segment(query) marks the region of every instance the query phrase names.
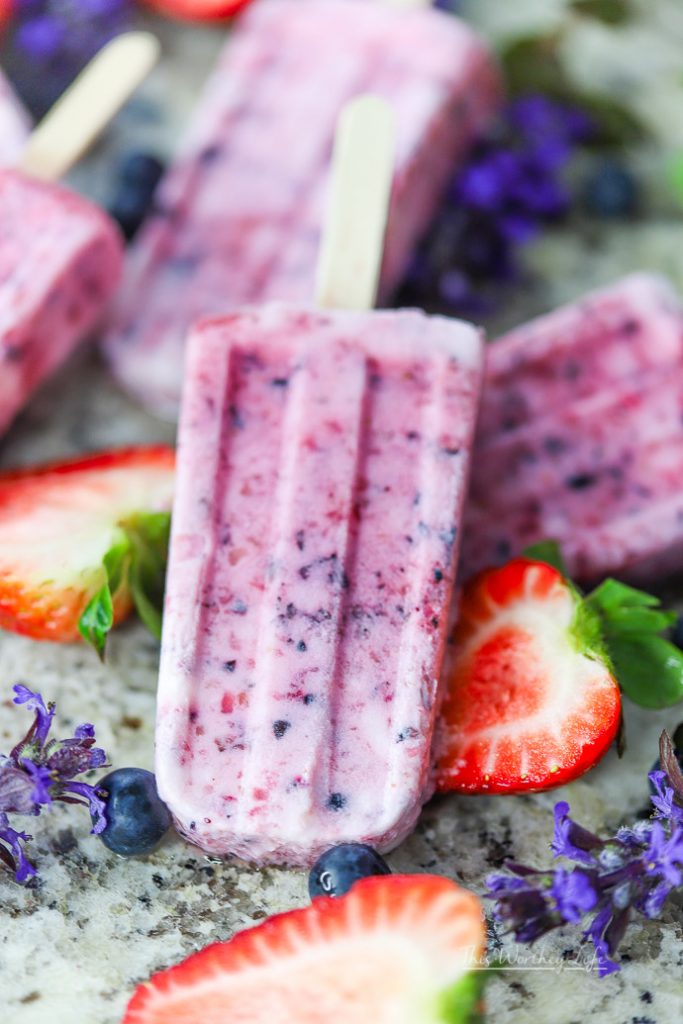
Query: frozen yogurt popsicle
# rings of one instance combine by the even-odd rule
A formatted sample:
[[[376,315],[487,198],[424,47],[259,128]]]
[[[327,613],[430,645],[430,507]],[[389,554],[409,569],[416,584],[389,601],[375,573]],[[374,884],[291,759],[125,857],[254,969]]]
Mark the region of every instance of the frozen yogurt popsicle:
[[[165,607],[158,705],[157,780],[183,835],[208,851],[257,861],[305,864],[334,843],[359,840],[386,850],[410,832],[431,789],[429,754],[449,602],[452,591],[482,359],[479,333],[468,324],[416,312],[317,312],[305,307],[272,305],[200,324],[190,338],[178,449],[178,476]]]
[[[645,273],[634,275],[514,331],[490,346],[463,550],[463,572],[468,575],[520,552],[524,547],[545,538],[558,539],[572,574],[589,581],[608,574],[634,576],[683,567],[683,308],[667,281]]]
[[[101,51],[23,145],[20,162],[22,170],[0,169],[0,434],[4,431],[38,385],[51,374],[98,322],[121,277],[124,244],[117,226],[102,210],[67,189],[51,183],[77,159],[146,74],[156,58],[158,43],[146,33],[127,33],[112,41]]]
[[[29,133],[30,127],[29,115],[24,109],[6,77],[0,68],[0,166],[11,166],[18,160]]]
[[[438,700],[438,686],[483,362],[480,334],[471,325],[414,311],[368,312],[376,290],[391,181],[393,135],[389,108],[375,97],[366,97],[345,108],[336,138],[331,194],[316,289],[319,302],[337,307],[326,311],[296,304],[270,304],[199,323],[189,341],[178,450],[178,478],[168,570],[157,713],[157,781],[182,833],[208,851],[264,862],[309,863],[323,850],[341,841],[365,841],[385,850],[408,834],[432,789],[430,747]]]
[[[97,207],[66,189],[36,181],[28,176],[11,170],[0,170],[0,368],[0,434],[4,431],[35,389],[64,359],[96,323],[120,279],[123,245],[115,224]]]
[[[472,140],[487,125],[500,100],[501,87],[494,59],[475,33],[455,16],[431,9],[398,10],[386,4],[353,0],[256,0],[243,15],[198,106],[189,135],[161,186],[156,210],[131,247],[126,277],[105,348],[116,377],[150,409],[171,419],[177,415],[186,331],[195,318],[269,300],[312,302],[329,161],[337,116],[348,99],[370,91],[391,101],[398,127],[397,158],[380,291],[386,299],[399,282],[415,244],[428,226],[449,175]]]

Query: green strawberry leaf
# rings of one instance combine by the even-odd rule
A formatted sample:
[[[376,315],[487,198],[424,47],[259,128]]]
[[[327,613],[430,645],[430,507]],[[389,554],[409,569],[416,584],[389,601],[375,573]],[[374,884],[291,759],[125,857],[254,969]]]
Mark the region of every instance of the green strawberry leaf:
[[[594,18],[608,25],[620,25],[628,22],[633,13],[627,0],[571,0],[570,6],[576,13]]]
[[[605,645],[618,682],[626,695],[641,706],[656,708],[668,707],[683,699],[683,652],[661,635],[676,620],[676,614],[662,609],[658,598],[612,579],[607,579],[585,599],[585,604],[595,612],[599,618]]]
[[[537,543],[524,549],[522,553],[523,557],[532,560],[542,562],[558,570],[564,577],[569,578],[569,574],[560,549],[558,542],[548,539]]]
[[[114,624],[114,601],[120,590],[129,589],[134,606],[144,624],[158,640],[161,633],[161,614],[170,527],[170,512],[139,514],[120,526],[116,541],[104,556],[102,568],[105,581],[88,603],[79,620],[79,631],[85,640],[93,645],[100,658],[104,659],[107,637]]]
[[[129,579],[133,603],[142,621],[158,640],[161,635],[161,615],[163,604],[166,565],[170,530],[170,513],[152,513],[138,516],[125,525],[125,529],[131,544],[132,556]]]
[[[80,617],[78,626],[81,636],[94,647],[100,659],[104,661],[104,656],[107,636],[113,624],[113,606],[111,593],[108,583],[105,583],[89,602]]]
[[[85,640],[93,646],[101,660],[104,660],[107,635],[112,628],[114,619],[113,598],[125,581],[129,559],[130,545],[128,540],[122,533],[103,558],[103,573],[105,581],[86,606],[79,620],[79,631]]]
[[[607,644],[618,682],[626,695],[636,703],[644,707],[659,709],[671,706],[683,699],[683,653],[664,638],[654,635],[641,635],[608,638]]]
[[[484,1020],[482,1011],[483,1001],[483,990],[488,979],[488,973],[483,970],[474,970],[469,972],[461,978],[449,989],[442,996],[440,1019],[445,1024],[480,1024]]]

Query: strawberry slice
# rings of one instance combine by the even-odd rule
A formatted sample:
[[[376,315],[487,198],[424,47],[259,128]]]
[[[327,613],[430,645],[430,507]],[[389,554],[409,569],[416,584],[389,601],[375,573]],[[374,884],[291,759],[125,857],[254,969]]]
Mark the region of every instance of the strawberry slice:
[[[158,606],[162,587],[175,474],[174,450],[164,446],[153,446],[100,453],[73,460],[0,475],[0,627],[40,639],[72,641],[83,635],[102,653],[107,632],[136,606],[144,621],[158,634],[160,621]]]
[[[146,2],[160,13],[177,19],[201,21],[226,19],[233,16],[251,1],[249,0],[146,0]]]
[[[226,942],[213,944],[171,969],[158,973],[135,991],[122,1024],[202,1024],[227,1021],[243,1024],[356,1024],[459,1024],[468,1021],[479,1000],[481,975],[472,971],[485,946],[485,927],[479,899],[443,877],[402,875],[369,877],[356,883],[348,894],[340,898],[319,897],[307,908],[278,915]]]
[[[437,741],[437,784],[439,791],[518,793],[555,787],[577,778],[601,760],[617,734],[620,718],[620,691],[604,656],[598,618],[558,569],[542,562],[519,558],[500,568],[485,572],[466,586],[454,639],[452,660],[446,674],[447,686]]]

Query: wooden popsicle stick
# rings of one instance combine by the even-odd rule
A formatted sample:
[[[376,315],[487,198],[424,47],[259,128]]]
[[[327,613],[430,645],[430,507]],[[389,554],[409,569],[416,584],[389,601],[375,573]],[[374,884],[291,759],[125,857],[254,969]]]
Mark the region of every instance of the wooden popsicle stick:
[[[160,53],[159,42],[153,34],[139,30],[119,35],[103,47],[78,76],[30,135],[18,165],[20,169],[33,176],[48,181],[58,180],[77,162],[156,64]]]
[[[317,269],[316,303],[322,307],[342,309],[371,309],[375,303],[381,267],[394,168],[395,130],[393,111],[385,100],[373,95],[363,95],[351,101],[344,107],[337,123],[331,175],[331,189]]]

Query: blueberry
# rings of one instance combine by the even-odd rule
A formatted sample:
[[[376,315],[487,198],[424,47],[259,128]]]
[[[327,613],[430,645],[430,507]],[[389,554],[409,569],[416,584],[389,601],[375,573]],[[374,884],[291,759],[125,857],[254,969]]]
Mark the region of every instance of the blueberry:
[[[355,843],[347,843],[331,848],[321,855],[312,868],[309,875],[309,893],[312,898],[323,895],[330,896],[340,896],[348,892],[357,880],[370,876],[391,874],[390,869],[382,857],[371,846]]]
[[[171,814],[158,795],[155,778],[151,772],[137,768],[121,768],[106,775],[97,786],[107,792],[105,799],[107,824],[100,837],[106,846],[115,853],[125,856],[146,854],[155,848],[171,825]]]
[[[118,187],[109,206],[109,213],[119,224],[126,239],[131,240],[141,225],[151,207],[155,189],[164,171],[164,165],[154,156],[143,153],[132,153],[127,156],[120,167]]]
[[[671,628],[670,639],[675,646],[683,650],[683,616],[678,616],[674,624]]]
[[[129,187],[119,191],[115,196],[108,209],[109,214],[119,225],[126,240],[130,241],[138,231],[150,208],[150,197],[147,192],[136,187]]]
[[[636,212],[639,204],[640,192],[637,180],[629,169],[617,160],[605,159],[589,173],[585,180],[583,188],[583,202],[589,213],[605,218],[616,218],[629,216]]]
[[[164,165],[155,155],[139,152],[134,152],[127,155],[120,164],[119,177],[122,182],[128,185],[144,185],[150,192],[156,187],[164,171]]]

